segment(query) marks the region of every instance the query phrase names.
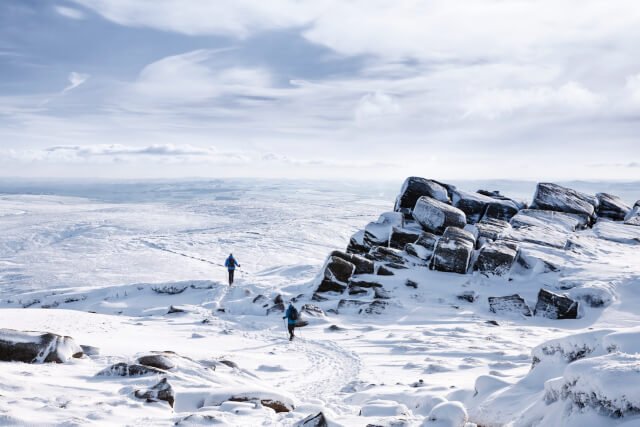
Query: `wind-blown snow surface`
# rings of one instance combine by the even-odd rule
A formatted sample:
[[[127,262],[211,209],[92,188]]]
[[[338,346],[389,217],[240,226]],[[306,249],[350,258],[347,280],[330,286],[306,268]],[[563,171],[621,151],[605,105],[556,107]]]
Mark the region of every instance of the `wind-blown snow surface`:
[[[429,414],[467,420],[482,425],[640,425],[637,413],[638,347],[640,312],[640,244],[608,225],[578,233],[575,250],[563,258],[550,249],[564,266],[560,272],[531,272],[509,279],[442,273],[416,267],[383,280],[393,299],[382,315],[358,314],[358,309],[346,307],[333,315],[339,299],[311,302],[316,276],[331,249],[344,249],[352,233],[394,206],[395,191],[331,184],[218,181],[214,182],[72,187],[40,196],[32,187],[0,196],[0,327],[24,331],[45,331],[73,337],[77,343],[98,347],[101,353],[60,364],[0,363],[0,424],[71,424],[156,425],[221,423],[231,425],[293,425],[309,415],[322,411],[331,422],[344,425],[445,425],[445,419],[429,421]],[[582,287],[566,290],[573,297],[589,288],[604,301],[600,308],[582,304],[580,319],[559,321],[542,318],[501,317],[489,312],[486,297],[519,293],[531,306],[540,288],[580,282]],[[141,355],[167,350],[177,352],[170,374],[135,377],[95,376],[115,362],[133,363]],[[295,304],[314,303],[327,313],[316,317],[302,313],[310,323],[293,342],[287,341],[281,312],[265,315],[278,293],[286,299],[304,294]],[[135,397],[135,390],[148,390],[163,377],[167,377],[177,395],[173,409],[165,402],[150,403]],[[232,251],[241,265],[235,286],[228,288],[222,262]],[[619,402],[631,409],[620,418],[597,402]],[[260,403],[272,399],[295,407],[294,411],[277,413]],[[456,295],[471,289],[480,296],[474,304],[457,299]],[[569,355],[588,348],[582,359],[571,362]],[[248,397],[249,401],[228,401],[231,396]],[[404,286],[407,278],[417,282],[417,288]],[[624,382],[614,393],[610,382]],[[184,311],[168,314],[170,306]]]

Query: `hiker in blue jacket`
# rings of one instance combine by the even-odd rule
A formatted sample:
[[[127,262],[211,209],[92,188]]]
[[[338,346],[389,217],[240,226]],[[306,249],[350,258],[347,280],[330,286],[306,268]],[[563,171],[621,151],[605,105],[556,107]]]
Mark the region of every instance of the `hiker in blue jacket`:
[[[240,266],[235,259],[231,253],[228,258],[226,260],[224,265],[228,270],[228,275],[229,285],[230,287],[233,283],[235,266],[240,267]]]
[[[299,315],[297,309],[294,307],[292,302],[290,302],[289,306],[286,311],[285,315],[283,319],[288,318],[288,329],[290,336],[289,341],[293,340],[294,336],[294,331]]]

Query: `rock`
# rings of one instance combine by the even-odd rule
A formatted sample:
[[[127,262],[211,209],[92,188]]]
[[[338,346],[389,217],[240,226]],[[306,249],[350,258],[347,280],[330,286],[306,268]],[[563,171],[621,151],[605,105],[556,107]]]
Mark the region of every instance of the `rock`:
[[[318,298],[323,298],[318,295],[318,293],[331,292],[343,293],[347,286],[344,284],[340,283],[327,279],[323,279],[323,280],[317,289],[312,298],[312,300],[319,302],[325,300],[327,298],[321,299]]]
[[[497,190],[492,191],[482,190],[478,190],[477,193],[498,200],[509,201],[513,203],[519,210],[526,209],[527,207],[527,203],[523,201],[511,199],[503,195]]]
[[[365,308],[360,310],[359,312],[361,313],[363,312],[367,314],[382,314],[382,313],[388,304],[386,301],[378,300],[376,300],[372,302]]]
[[[418,200],[413,211],[413,217],[426,231],[438,234],[442,233],[447,227],[452,226],[462,228],[466,225],[467,220],[464,212],[459,209],[429,197],[421,197]]]
[[[283,301],[282,295],[278,294],[274,299],[274,304],[284,304],[284,299]]]
[[[294,409],[292,405],[288,405],[282,402],[276,400],[268,399],[263,399],[259,402],[264,406],[272,409],[277,413],[289,412]]]
[[[381,214],[377,222],[371,222],[365,227],[363,241],[364,246],[370,247],[375,245],[388,246],[390,235],[393,227],[402,228],[404,224],[403,215],[398,212],[389,212]]]
[[[593,197],[566,187],[551,183],[538,183],[531,208],[536,209],[551,210],[582,215],[592,220],[595,215],[595,210],[598,205],[597,199]]]
[[[498,203],[496,200],[478,193],[471,193],[456,189],[457,190],[452,191],[452,205],[464,212],[466,216],[466,222],[470,224],[475,224],[482,218],[489,203]]]
[[[338,310],[346,308],[350,308],[357,307],[368,304],[367,302],[358,300],[345,299],[341,299],[338,304],[337,309],[338,307]]]
[[[119,362],[108,367],[102,370],[95,375],[100,376],[117,376],[128,377],[149,375],[156,374],[164,374],[165,372],[163,370],[138,364],[128,364],[123,362]]]
[[[524,300],[520,295],[515,294],[510,296],[494,297],[489,297],[488,300],[491,313],[517,313],[527,317],[531,316],[531,310]]]
[[[627,225],[631,225],[640,226],[640,200],[637,200],[632,209],[625,217],[625,224]]]
[[[252,302],[258,304],[264,304],[268,302],[268,298],[263,295],[259,295],[255,297]]]
[[[597,210],[598,217],[604,217],[612,219],[612,220],[621,221],[625,220],[625,217],[630,213],[632,208],[617,196],[606,193],[597,193],[596,197],[599,203]]]
[[[360,279],[352,278],[349,283],[349,287],[355,286],[353,287],[368,288],[375,288],[382,287],[382,284],[373,281]]]
[[[331,256],[329,260],[325,269],[324,277],[327,279],[334,280],[340,282],[346,283],[354,272],[355,270],[355,265],[350,262],[343,259],[335,256]]]
[[[160,369],[165,370],[173,369],[176,365],[167,355],[159,354],[154,354],[150,355],[143,356],[137,359],[137,363],[144,366],[156,368]]]
[[[540,316],[552,319],[576,319],[578,315],[578,302],[566,296],[553,293],[544,289],[540,289],[537,302],[534,311],[534,316]]]
[[[448,272],[453,272],[461,274],[465,274],[469,266],[475,243],[473,236],[470,232],[454,227],[448,227],[442,237],[438,242],[435,249],[431,263],[431,268],[439,271]]]
[[[332,325],[327,328],[328,331],[341,331],[345,329],[336,325]]]
[[[419,231],[408,230],[395,227],[393,227],[390,235],[389,242],[389,246],[396,249],[403,250],[407,244],[414,243],[420,238],[421,234]]]
[[[438,404],[432,408],[422,426],[429,426],[464,427],[468,420],[467,411],[461,402],[455,401],[447,401]]]
[[[234,362],[230,360],[219,360],[218,362],[233,369],[239,369],[239,366]]]
[[[275,304],[271,307],[267,309],[267,315],[278,312],[284,312],[285,310],[284,304],[282,303],[278,303],[280,304]]]
[[[477,232],[477,248],[481,247],[486,242],[492,240],[497,240],[500,236],[503,231],[511,228],[511,225],[506,221],[494,218],[484,218],[475,225]]]
[[[305,418],[295,425],[297,427],[328,427],[327,421],[323,413],[319,412],[320,413],[310,415]]]
[[[409,279],[407,279],[405,283],[405,286],[415,288],[413,289],[417,289],[418,285],[416,282]]]
[[[403,264],[393,263],[394,262],[390,262],[384,264],[385,267],[395,269],[407,269],[410,268]]]
[[[492,326],[500,326],[498,322],[494,320],[493,320],[484,321],[486,322],[484,323]]]
[[[536,245],[560,249],[564,249],[567,244],[569,236],[568,234],[549,227],[532,226],[506,229],[500,234],[500,238],[505,241],[530,243]]]
[[[465,291],[460,294],[456,295],[459,300],[469,301],[468,302],[472,303],[476,301],[478,297],[478,294],[474,291]]]
[[[81,348],[84,354],[84,355],[91,356],[98,356],[100,353],[100,349],[97,347],[86,345],[80,345]]]
[[[189,287],[188,285],[170,284],[165,284],[161,285],[152,286],[151,289],[155,292],[160,294],[164,294],[175,295],[181,293]]]
[[[429,232],[423,232],[415,243],[410,243],[405,246],[405,251],[409,254],[417,257],[423,260],[427,260],[431,258],[437,241],[439,237]]]
[[[382,266],[379,266],[376,272],[377,275],[384,276],[393,276],[394,274],[395,273],[386,267],[381,265]]]
[[[178,306],[171,305],[168,310],[167,314],[171,314],[187,312],[186,311],[185,309]]]
[[[306,304],[301,307],[301,312],[306,313],[314,317],[321,317],[325,315],[324,311],[319,307],[311,304]]]
[[[419,198],[423,196],[427,196],[434,199],[447,204],[450,202],[447,189],[439,183],[435,181],[418,177],[408,177],[405,181],[397,198],[394,210],[405,213],[409,216]]]
[[[148,402],[156,402],[160,400],[168,402],[173,409],[175,398],[175,394],[167,378],[163,378],[161,381],[146,391],[136,390],[134,394],[136,398],[144,399]]]
[[[375,246],[370,249],[368,254],[366,255],[367,259],[374,261],[387,262],[402,264],[405,262],[404,258],[401,251],[396,249],[385,247],[379,246]]]
[[[351,295],[356,295],[367,294],[368,292],[368,290],[357,286],[349,286],[348,294]]]
[[[369,248],[364,242],[364,238],[365,230],[360,230],[353,234],[347,247],[346,250],[347,253],[358,254],[363,254],[368,252]]]
[[[63,336],[51,333],[28,331],[20,331],[9,329],[0,329],[0,361],[15,361],[27,363],[63,363],[72,358],[79,358],[83,356],[82,348],[69,336]]]
[[[322,296],[317,293],[314,293],[312,296],[312,301],[319,302],[327,301],[329,299],[327,298]],[[340,291],[340,292],[344,291],[344,288]]]
[[[346,253],[339,251],[333,251],[331,255],[342,259],[355,265],[354,274],[374,274],[374,263],[370,260],[362,256],[355,254],[350,253]]]
[[[387,291],[383,288],[374,288],[374,298],[377,299],[390,299],[390,297]]]
[[[503,243],[490,243],[485,245],[481,248],[473,268],[474,271],[478,271],[485,274],[502,275],[506,274],[510,269],[515,260],[517,253],[518,252],[508,245]]]
[[[518,212],[510,221],[511,226],[515,228],[534,226],[545,228],[552,228],[561,232],[570,233],[586,227],[588,223],[585,216],[548,210],[525,209]]]
[[[516,258],[516,263],[525,269],[536,271],[540,273],[551,272],[555,272],[561,270],[564,262],[562,258],[555,256],[544,249],[546,248],[535,245],[528,245],[525,247],[521,247],[518,251]]]

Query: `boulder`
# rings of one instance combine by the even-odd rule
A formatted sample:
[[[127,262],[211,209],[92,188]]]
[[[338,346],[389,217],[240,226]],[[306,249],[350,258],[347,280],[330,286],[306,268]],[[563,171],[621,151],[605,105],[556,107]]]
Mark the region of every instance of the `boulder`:
[[[484,190],[480,189],[482,190],[477,190],[477,193],[498,200],[509,201],[513,203],[519,210],[527,208],[527,203],[523,201],[519,200],[515,200],[505,196],[501,194],[499,190],[495,190],[491,191]]]
[[[274,304],[284,304],[284,302],[283,298],[281,294],[279,294],[273,299]]]
[[[568,234],[549,227],[535,226],[525,226],[527,227],[512,228],[504,230],[500,235],[501,239],[506,241],[530,243],[534,245],[550,247],[551,248],[563,249],[566,247],[569,236]]]
[[[20,331],[9,329],[0,329],[0,361],[15,361],[27,363],[63,363],[72,358],[79,358],[83,356],[82,348],[70,337],[44,332],[24,331]]]
[[[405,262],[404,258],[401,251],[396,249],[380,246],[373,246],[369,252],[366,256],[366,258],[373,261],[388,262],[402,264]]]
[[[509,200],[495,200],[487,204],[485,212],[482,218],[493,218],[502,220],[507,221],[515,215],[517,214],[520,209],[517,204],[513,201]]]
[[[421,232],[417,231],[404,229],[396,227],[393,227],[390,235],[389,242],[389,247],[401,250],[403,250],[407,244],[411,244],[416,242],[421,236]]]
[[[410,255],[414,256],[423,260],[429,260],[433,253],[438,236],[428,232],[423,232],[415,243],[410,243],[405,246],[405,251]]]
[[[164,374],[165,371],[157,368],[136,364],[131,364],[120,362],[107,367],[96,374],[98,376],[117,376],[128,377],[149,375],[158,374]]]
[[[360,230],[353,234],[346,249],[346,252],[352,254],[363,254],[369,251],[369,247],[365,245],[364,240],[364,236],[365,232],[364,230]]]
[[[457,299],[467,301],[471,303],[475,302],[478,298],[478,294],[474,291],[465,291],[457,295]]]
[[[349,287],[355,286],[353,287],[368,288],[366,289],[371,288],[383,287],[380,283],[373,281],[361,279],[352,278],[349,282]]]
[[[385,289],[380,287],[376,287],[375,289],[374,287],[374,298],[377,299],[390,299],[389,293]]]
[[[285,310],[284,304],[282,303],[278,303],[280,304],[275,304],[271,307],[267,309],[267,315],[278,312],[284,312]]]
[[[494,297],[488,297],[489,308],[492,313],[513,313],[520,314],[527,317],[531,316],[531,310],[524,300],[520,295],[515,294],[510,296]]]
[[[439,271],[448,272],[453,272],[461,274],[465,274],[469,266],[475,243],[475,239],[471,233],[460,228],[452,227],[448,227],[445,231],[441,239],[437,242],[431,263],[431,268]]]
[[[627,225],[631,225],[640,226],[640,200],[638,200],[634,205],[631,211],[626,215],[625,220],[625,224]]]
[[[413,217],[422,227],[426,231],[437,234],[441,234],[447,227],[452,226],[462,228],[466,225],[467,220],[464,212],[457,208],[446,204],[435,199],[423,196],[417,201],[413,211]]]
[[[511,228],[511,225],[506,221],[494,218],[484,218],[475,225],[477,232],[477,247],[481,247],[485,242],[490,241],[497,240],[502,232],[507,229]]]
[[[547,210],[525,209],[518,212],[515,216],[511,218],[510,223],[512,227],[517,228],[532,226],[550,228],[562,232],[570,233],[580,229],[585,228],[588,224],[586,216]]]
[[[564,260],[550,252],[545,248],[538,245],[527,245],[519,248],[516,258],[516,263],[524,269],[536,271],[539,273],[556,272],[561,270],[564,264]]]
[[[368,289],[363,288],[356,286],[349,286],[348,290],[348,294],[351,295],[357,295],[366,294],[368,293]]]
[[[423,196],[427,196],[445,203],[449,203],[449,196],[446,188],[436,181],[418,177],[408,177],[405,181],[397,198],[394,210],[410,215],[418,199]]]
[[[467,223],[474,224],[482,218],[489,203],[496,202],[496,200],[478,193],[472,193],[456,189],[452,191],[452,205],[464,212],[466,216]]]
[[[356,254],[350,253],[346,253],[339,251],[333,251],[331,255],[342,259],[353,264],[355,267],[354,274],[374,274],[374,263],[370,260],[362,256]]]
[[[553,293],[544,289],[540,289],[537,302],[534,311],[534,316],[540,316],[552,319],[576,319],[578,315],[578,309],[579,303],[567,296]]]
[[[328,423],[326,418],[322,412],[318,412],[320,413],[310,415],[305,418],[296,424],[296,427],[328,427]]]
[[[483,246],[480,250],[474,265],[473,270],[478,271],[485,274],[502,275],[506,274],[510,269],[515,260],[517,254],[517,250],[514,250],[512,245],[511,245],[501,242],[497,243],[489,243]]]
[[[372,302],[365,308],[361,308],[359,312],[361,313],[363,312],[367,314],[382,314],[382,313],[387,306],[389,304],[385,301],[380,300],[376,300]]]
[[[365,227],[363,241],[364,246],[370,247],[376,245],[388,246],[390,235],[393,227],[402,228],[404,224],[403,215],[398,212],[387,212],[382,214],[376,222],[371,222]]]
[[[317,293],[314,293],[312,296],[312,301],[319,302],[327,301],[329,299],[327,298],[322,296]],[[340,291],[340,292],[344,291],[344,288]]]
[[[253,303],[258,304],[267,304],[269,300],[268,299],[267,297],[261,294],[259,295],[257,295],[252,301]]]
[[[174,362],[170,359],[170,355],[166,354],[158,353],[159,354],[154,354],[142,356],[137,359],[137,363],[144,366],[156,368],[164,370],[168,370],[172,369],[176,366]]]
[[[408,279],[407,279],[405,283],[405,286],[415,288],[413,289],[417,289],[418,285],[418,283],[412,280]]]
[[[309,314],[310,316],[317,317],[321,317],[325,315],[324,311],[319,307],[311,304],[306,304],[301,307],[301,312]]]
[[[393,276],[394,274],[394,272],[388,268],[382,265],[381,265],[377,268],[376,273],[376,275],[385,276]]]
[[[160,400],[168,402],[173,409],[175,398],[175,394],[172,387],[168,381],[167,378],[163,378],[160,382],[155,385],[147,390],[146,391],[136,390],[134,394],[136,398],[142,399],[146,399],[147,402],[156,402]]]
[[[368,304],[366,301],[355,300],[349,299],[341,299],[338,304],[337,309],[339,310],[347,308],[354,308],[362,306]]]
[[[331,255],[325,269],[324,276],[327,279],[334,280],[340,282],[346,283],[354,272],[355,270],[355,265],[352,263],[341,258]]]
[[[596,197],[599,203],[598,207],[596,211],[598,217],[603,217],[618,221],[623,221],[628,214],[630,213],[632,208],[617,196],[606,193],[597,193]]]
[[[91,356],[97,356],[100,354],[100,350],[98,347],[87,345],[80,345],[81,348],[84,354],[84,355]]]
[[[552,183],[538,183],[531,208],[536,209],[540,209],[571,213],[582,215],[592,220],[595,216],[595,212],[598,202],[595,197]]]

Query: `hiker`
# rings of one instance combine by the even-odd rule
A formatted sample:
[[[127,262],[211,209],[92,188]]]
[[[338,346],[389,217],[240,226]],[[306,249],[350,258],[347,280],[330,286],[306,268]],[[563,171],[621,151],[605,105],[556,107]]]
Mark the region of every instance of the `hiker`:
[[[229,285],[230,287],[233,283],[235,266],[240,267],[240,266],[237,262],[233,256],[234,255],[230,253],[229,257],[226,260],[224,265],[227,267],[228,271],[228,277]]]
[[[286,311],[285,315],[283,319],[288,318],[288,331],[290,335],[289,341],[293,340],[294,336],[294,330],[299,317],[298,310],[294,307],[292,302],[290,302],[289,306]]]

